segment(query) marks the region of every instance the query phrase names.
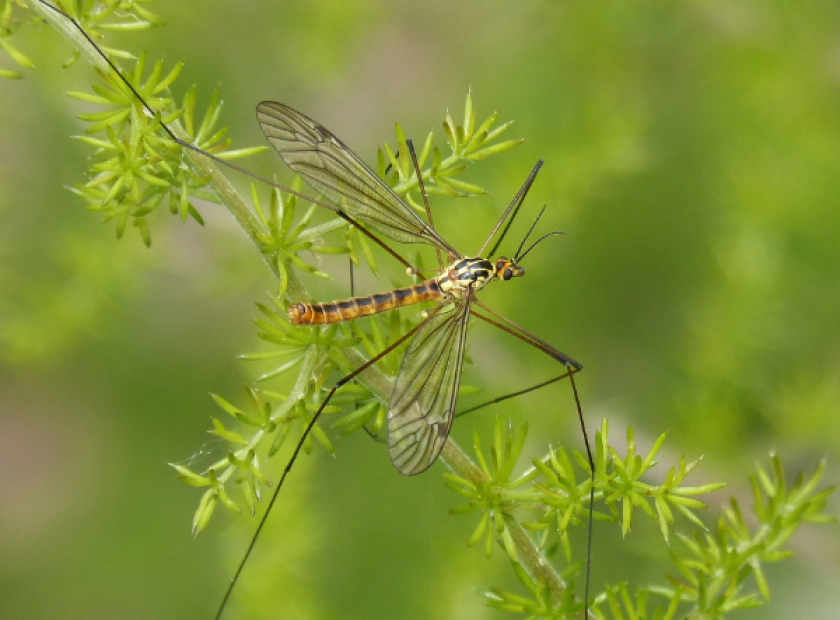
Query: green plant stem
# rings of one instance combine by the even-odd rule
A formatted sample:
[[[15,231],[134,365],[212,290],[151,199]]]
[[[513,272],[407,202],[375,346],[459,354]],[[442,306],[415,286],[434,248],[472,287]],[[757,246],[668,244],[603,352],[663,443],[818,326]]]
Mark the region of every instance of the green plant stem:
[[[212,161],[187,148],[185,155],[194,171],[208,179],[208,184],[260,253],[273,276],[279,281],[281,276],[273,256],[264,253],[258,235],[263,232],[259,223],[235,189]],[[545,580],[558,601],[566,587],[532,539],[513,518],[506,518],[520,561],[531,574]],[[23,0],[25,4],[38,14],[69,41],[73,47],[85,56],[92,65],[107,73],[112,69],[75,27],[57,13],[48,9],[35,0]],[[485,475],[450,436],[446,442],[441,454],[442,461],[456,476],[479,483],[487,482]],[[384,402],[388,402],[394,381],[377,370],[371,367],[360,376],[361,381]],[[309,295],[291,269],[287,269],[288,274],[287,293],[292,299],[308,299]],[[355,349],[343,349],[342,352],[351,365],[358,367],[367,360]],[[307,382],[318,355],[307,356],[309,362],[303,365],[298,382]],[[179,126],[169,126],[177,137],[185,141],[189,138]],[[287,402],[293,404],[296,399],[291,394]]]
[[[566,585],[551,564],[533,542],[532,538],[516,519],[511,514],[504,514],[503,518],[519,555],[517,559],[526,569],[535,581],[546,583],[555,601],[560,601],[566,589]]]
[[[189,149],[185,149],[185,154],[193,170],[208,180],[208,184],[257,249],[275,279],[279,281],[281,277],[274,255],[262,251],[264,244],[260,241],[259,234],[266,234],[259,222],[248,207],[242,198],[212,160]],[[180,140],[189,141],[189,137],[179,125],[170,125],[170,129]]]

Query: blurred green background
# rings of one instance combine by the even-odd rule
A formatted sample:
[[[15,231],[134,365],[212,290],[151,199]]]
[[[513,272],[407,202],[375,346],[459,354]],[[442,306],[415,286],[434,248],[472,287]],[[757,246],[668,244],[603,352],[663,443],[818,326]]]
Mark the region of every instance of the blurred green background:
[[[111,39],[114,45],[187,64],[176,92],[196,81],[204,102],[218,83],[226,103],[224,119],[237,146],[263,144],[253,107],[265,98],[291,104],[326,125],[370,163],[398,120],[416,141],[441,123],[447,106],[459,122],[465,94],[471,86],[480,119],[499,108],[526,144],[476,167],[465,176],[493,193],[470,201],[434,200],[436,225],[452,245],[472,253],[538,158],[546,162],[512,236],[517,239],[541,205],[549,205],[540,228],[566,231],[528,256],[526,279],[487,290],[488,303],[585,364],[579,382],[590,428],[607,416],[616,445],[630,423],[642,448],[668,430],[662,462],[705,457],[689,484],[726,480],[731,487],[710,497],[709,524],[731,493],[750,503],[745,474],[776,449],[792,474],[828,459],[827,483],[837,482],[840,430],[840,8],[837,3],[730,0],[628,3],[461,1],[181,2],[150,4],[167,27]],[[258,371],[234,358],[258,347],[251,318],[273,283],[255,251],[219,207],[204,205],[207,229],[155,215],[151,251],[130,231],[122,242],[63,187],[79,182],[88,150],[67,136],[83,131],[74,114],[87,108],[63,92],[88,89],[93,73],[83,62],[63,71],[70,48],[47,27],[25,27],[14,39],[39,68],[0,86],[0,618],[210,618],[255,522],[223,512],[197,540],[188,531],[199,493],[175,481],[167,462],[200,463],[223,448],[205,434],[215,410],[210,390],[235,400]],[[489,561],[465,545],[475,518],[446,515],[461,500],[443,488],[441,464],[417,479],[398,476],[382,448],[356,435],[337,442],[337,459],[318,453],[295,469],[234,600],[246,618],[503,618],[481,605],[476,590],[494,586],[519,590],[501,553]],[[797,557],[767,571],[774,600],[741,618],[836,618],[840,561],[838,527],[809,525],[790,542]],[[471,335],[473,365],[466,380],[495,396],[552,375],[553,367],[507,336],[480,324]],[[596,528],[593,587],[628,578],[642,585],[660,581],[666,554],[654,528],[640,518],[624,544],[615,525]],[[548,442],[581,448],[567,385],[497,408],[496,414],[530,423],[529,455],[538,457]],[[489,410],[458,423],[452,435],[468,448],[474,428],[489,441],[494,414]],[[277,156],[269,152],[245,163],[258,173],[285,175]],[[347,294],[346,277],[312,288],[329,299]],[[362,280],[363,293],[391,285],[388,277]],[[343,276],[344,263],[327,261],[322,268]]]

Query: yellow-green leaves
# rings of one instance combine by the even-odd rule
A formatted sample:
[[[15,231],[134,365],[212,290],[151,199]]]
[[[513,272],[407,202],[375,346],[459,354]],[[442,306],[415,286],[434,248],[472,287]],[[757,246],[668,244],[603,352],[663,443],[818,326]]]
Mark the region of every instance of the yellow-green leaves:
[[[5,0],[0,11],[0,47],[9,57],[12,61],[25,68],[31,69],[35,67],[34,63],[21,51],[12,45],[9,39],[13,31],[11,27],[11,4],[10,0]],[[19,79],[23,77],[19,72],[8,69],[2,69],[0,72],[0,77],[15,79]],[[15,31],[18,24],[14,24]]]
[[[348,224],[341,218],[334,218],[323,224],[309,225],[313,217],[322,208],[311,204],[302,216],[297,217],[298,197],[293,194],[287,194],[276,188],[272,189],[267,207],[262,206],[256,186],[252,184],[251,193],[253,207],[263,230],[256,235],[264,253],[272,256],[281,276],[280,286],[277,294],[278,298],[286,298],[288,279],[288,270],[292,267],[324,279],[331,279],[330,275],[322,271],[301,257],[301,253],[339,254],[350,253],[353,247],[346,236],[342,245],[329,245],[323,239],[336,231],[346,231]],[[290,189],[298,193],[301,188],[301,179],[295,175]]]
[[[152,241],[148,218],[168,196],[170,212],[184,220],[191,218],[202,224],[203,220],[192,202],[193,197],[219,201],[207,188],[208,179],[195,171],[184,158],[184,149],[174,141],[164,125],[175,127],[180,120],[184,138],[203,150],[229,160],[260,152],[265,146],[229,151],[230,141],[226,136],[226,129],[218,126],[221,113],[221,93],[217,88],[201,117],[197,115],[197,91],[195,87],[187,90],[181,106],[177,108],[168,92],[182,70],[181,62],[165,72],[162,61],[155,62],[146,76],[146,54],[141,52],[132,70],[117,75],[111,70],[100,73],[103,83],[93,85],[92,92],[72,92],[67,94],[98,108],[77,116],[88,124],[84,135],[76,138],[94,148],[87,182],[76,184],[73,191],[84,199],[89,210],[103,213],[105,221],[115,220],[117,236],[122,236],[130,221],[148,247]],[[95,28],[124,31],[142,29],[157,23],[157,18],[134,2],[130,8],[123,3],[108,3],[108,8],[86,16],[78,16],[90,35],[97,36]],[[124,22],[105,21],[118,5],[123,10],[133,9],[139,19]],[[120,50],[108,49],[110,56],[133,60],[133,56]]]
[[[831,520],[823,513],[828,497],[835,491],[834,487],[816,491],[826,465],[822,462],[808,479],[800,472],[793,486],[788,491],[785,471],[778,456],[772,454],[770,474],[760,465],[750,477],[756,525],[747,521],[737,500],[732,497],[713,533],[697,531],[691,536],[680,534],[680,540],[685,550],[681,555],[674,554],[673,560],[681,575],[679,582],[683,584],[682,600],[692,604],[696,617],[705,617],[762,604],[769,598],[769,590],[762,565],[784,559],[792,553],[783,546],[802,523]],[[656,591],[666,596],[673,595],[673,589],[663,588]]]
[[[445,157],[434,143],[434,133],[430,131],[417,155],[417,162],[420,169],[427,194],[454,197],[468,197],[487,193],[485,189],[456,177],[467,171],[469,163],[510,149],[523,141],[519,139],[502,142],[493,142],[511,123],[506,123],[490,131],[500,112],[492,113],[476,131],[475,126],[476,119],[471,92],[466,97],[464,123],[457,125],[448,112],[443,124],[446,139],[450,154]],[[387,144],[379,151],[378,165],[380,177],[389,178],[395,192],[406,198],[409,204],[421,213],[425,213],[418,193],[419,185],[414,167],[410,157],[406,136],[401,126],[396,124],[396,151]],[[424,168],[430,158],[430,165]]]
[[[511,424],[503,425],[497,417],[495,426],[494,441],[489,453],[489,461],[485,456],[478,433],[474,434],[474,444],[476,460],[485,477],[481,480],[473,480],[450,475],[446,475],[446,483],[449,488],[468,500],[467,504],[450,510],[454,514],[467,514],[481,510],[482,515],[468,542],[471,546],[483,539],[485,552],[489,557],[497,540],[502,546],[512,561],[516,559],[516,552],[503,517],[517,506],[528,506],[539,500],[537,492],[516,490],[533,480],[535,474],[530,471],[519,477],[513,477],[513,470],[516,465],[527,435],[527,425],[518,435]]]
[[[644,457],[637,455],[633,430],[628,428],[624,457],[608,444],[606,420],[596,438],[596,465],[595,502],[605,502],[611,514],[595,513],[598,520],[619,520],[623,534],[628,534],[637,509],[658,523],[666,543],[673,528],[677,531],[682,549],[671,551],[671,559],[680,577],[670,577],[668,584],[637,588],[621,582],[590,598],[590,613],[597,618],[659,620],[687,617],[719,617],[725,613],[762,604],[770,595],[762,565],[789,557],[790,551],[782,547],[801,524],[829,520],[822,512],[834,488],[817,491],[824,463],[807,479],[801,474],[789,491],[781,461],[773,455],[770,474],[760,466],[751,477],[756,526],[743,516],[739,503],[733,498],[711,533],[694,512],[706,506],[692,497],[722,489],[722,482],[691,487],[683,486],[685,479],[701,460],[687,461],[684,457],[668,471],[662,484],[650,484],[640,478],[656,465],[655,458],[665,440],[662,434]],[[575,579],[584,562],[572,562],[568,533],[569,526],[584,527],[590,484],[587,460],[577,452],[571,460],[563,449],[553,450],[546,458],[533,460],[534,468],[512,481],[498,475],[498,466],[508,463],[507,455],[517,454],[513,432],[502,433],[498,424],[489,465],[476,438],[476,458],[487,478],[483,483],[447,476],[447,486],[469,499],[469,504],[452,510],[455,515],[484,510],[467,544],[473,545],[484,539],[486,551],[496,542],[506,549],[510,529],[498,523],[497,515],[510,520],[523,510],[541,515],[536,522],[523,524],[528,529],[539,533],[540,546],[550,555],[549,525],[553,525],[569,566],[562,578]],[[574,583],[566,583],[562,591],[549,592],[546,582],[527,570],[511,555],[512,566],[527,594],[523,595],[494,589],[482,593],[488,606],[536,618],[570,618],[581,612],[582,602],[574,597]],[[584,476],[577,482],[575,470],[580,469]],[[676,520],[677,512],[687,518],[681,522]],[[658,597],[665,597],[665,605],[659,604]]]

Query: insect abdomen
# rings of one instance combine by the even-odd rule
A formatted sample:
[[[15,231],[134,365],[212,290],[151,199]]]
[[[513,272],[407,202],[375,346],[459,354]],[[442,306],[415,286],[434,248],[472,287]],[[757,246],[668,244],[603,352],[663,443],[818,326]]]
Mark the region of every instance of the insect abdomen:
[[[357,319],[393,309],[426,301],[438,300],[442,298],[436,279],[430,279],[421,283],[380,294],[360,297],[320,304],[297,303],[290,306],[288,312],[290,322],[294,325],[311,325],[328,324]]]

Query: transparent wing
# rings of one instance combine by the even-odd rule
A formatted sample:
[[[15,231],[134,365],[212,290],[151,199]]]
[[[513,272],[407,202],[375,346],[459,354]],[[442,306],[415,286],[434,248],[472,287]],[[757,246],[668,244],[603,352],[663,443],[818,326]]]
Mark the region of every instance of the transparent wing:
[[[304,178],[314,189],[326,197],[352,218],[397,241],[408,243],[431,243],[455,257],[461,256],[448,244],[357,156],[327,129],[294,109],[279,103],[264,102],[257,105],[257,118],[263,132],[270,143],[289,167]]]
[[[467,332],[471,297],[453,302],[451,307],[442,309],[422,326],[414,337],[403,360],[391,398],[388,417],[388,438],[390,459],[399,472],[406,475],[414,475],[426,470],[436,460],[450,432],[460,382]]]

